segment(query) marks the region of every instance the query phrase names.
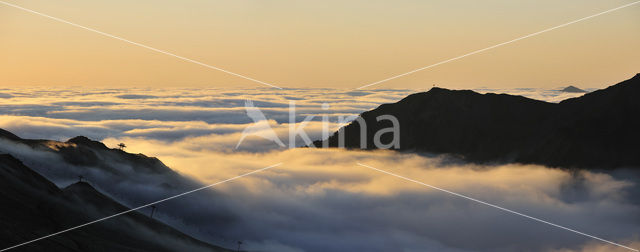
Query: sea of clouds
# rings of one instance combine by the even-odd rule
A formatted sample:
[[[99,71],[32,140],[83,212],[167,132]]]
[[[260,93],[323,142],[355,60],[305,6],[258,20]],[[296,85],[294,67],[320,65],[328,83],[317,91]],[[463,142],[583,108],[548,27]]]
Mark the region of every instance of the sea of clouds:
[[[510,164],[483,165],[469,164],[450,156],[383,151],[365,151],[303,148],[287,149],[259,137],[249,137],[236,149],[243,130],[254,122],[246,115],[244,106],[247,98],[266,115],[269,124],[286,144],[288,140],[290,102],[295,101],[297,127],[306,116],[315,116],[305,128],[311,139],[321,139],[322,115],[329,117],[332,131],[340,128],[337,118],[356,115],[384,103],[396,102],[416,90],[257,89],[85,89],[16,88],[0,90],[0,127],[25,138],[64,140],[79,135],[102,141],[112,148],[124,141],[128,151],[157,157],[173,169],[204,184],[213,183],[277,163],[283,165],[214,187],[215,194],[184,196],[173,204],[182,204],[185,210],[163,214],[161,205],[159,217],[191,234],[203,229],[198,237],[233,248],[236,240],[243,240],[243,249],[254,251],[600,251],[629,250],[420,185],[358,165],[364,164],[484,201],[635,248],[640,247],[640,175],[631,169],[612,172],[551,169],[543,166]],[[508,93],[554,102],[581,95],[541,89],[477,89],[478,92]],[[222,221],[214,216],[226,216],[232,221]],[[215,235],[207,236],[208,229],[216,229]],[[300,139],[295,139],[298,146],[305,145]]]

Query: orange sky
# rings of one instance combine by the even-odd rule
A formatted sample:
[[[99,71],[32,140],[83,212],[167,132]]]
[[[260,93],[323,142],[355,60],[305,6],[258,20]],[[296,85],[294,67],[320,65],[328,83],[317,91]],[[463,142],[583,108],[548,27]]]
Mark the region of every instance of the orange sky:
[[[87,1],[71,0],[62,2],[41,0],[15,1],[8,2],[193,59],[283,87],[331,87],[354,88],[408,71],[632,2],[613,0],[577,0],[555,1],[545,0],[373,1],[225,1],[203,0],[169,1]],[[172,86],[251,87],[258,84],[68,25],[0,4],[0,86],[36,85],[41,86],[64,86],[77,85],[91,87]],[[425,88],[436,83],[440,86],[453,88],[494,87],[557,87],[571,84],[583,87],[604,87],[631,77],[640,70],[640,4],[592,19],[376,86],[376,88]]]

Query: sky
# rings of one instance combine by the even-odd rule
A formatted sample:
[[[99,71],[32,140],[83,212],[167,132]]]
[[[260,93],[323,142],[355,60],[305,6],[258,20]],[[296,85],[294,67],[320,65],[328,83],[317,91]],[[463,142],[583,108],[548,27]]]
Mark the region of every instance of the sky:
[[[425,66],[623,5],[632,1],[608,0],[526,0],[518,1],[498,0],[422,1],[412,0],[390,1],[247,1],[188,0],[184,1],[85,1],[73,0],[58,2],[40,0],[24,1],[8,0],[7,2],[192,59],[282,87],[305,88],[331,87],[354,88]],[[255,87],[260,84],[142,48],[1,4],[0,6],[0,86],[89,87]],[[547,88],[574,85],[585,88],[602,88],[631,77],[640,70],[640,4],[617,11],[378,85],[376,88],[419,89],[435,85],[452,88],[514,88],[518,87]]]

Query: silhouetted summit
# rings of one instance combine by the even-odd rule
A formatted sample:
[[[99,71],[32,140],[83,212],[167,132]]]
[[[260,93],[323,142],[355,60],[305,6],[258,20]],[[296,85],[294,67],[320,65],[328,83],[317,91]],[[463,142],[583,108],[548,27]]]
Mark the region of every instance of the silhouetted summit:
[[[88,146],[93,148],[102,149],[108,149],[102,142],[94,141],[86,137],[82,136],[78,136],[68,140],[67,143],[72,143],[80,145]]]
[[[115,171],[112,163],[115,161],[134,164],[132,168],[137,171],[156,174],[159,173],[173,173],[175,172],[165,165],[158,159],[154,157],[149,157],[143,154],[134,154],[128,153],[119,149],[115,149],[109,148],[101,142],[92,140],[83,136],[77,136],[67,141],[66,144],[58,144],[57,150],[67,162],[76,165],[100,166],[107,170]],[[47,143],[52,141],[43,141]],[[27,141],[34,141],[32,140],[24,140]]]
[[[561,90],[562,92],[579,93],[586,93],[587,91],[581,89],[574,86],[569,86]]]
[[[412,94],[394,104],[384,104],[373,110],[362,113],[360,117],[366,122],[366,149],[374,149],[373,136],[379,129],[391,127],[391,122],[386,120],[377,122],[376,117],[387,114],[397,117],[400,125],[400,150],[415,150],[436,153],[446,153],[459,155],[470,161],[484,162],[493,161],[532,163],[561,167],[608,168],[627,166],[640,166],[640,80],[640,73],[633,78],[602,90],[595,91],[579,97],[565,100],[557,104],[504,94],[481,94],[468,90],[449,90],[436,87],[427,92]],[[360,125],[355,121],[340,130],[344,132],[346,148],[360,148]],[[338,146],[339,135],[337,131],[327,140],[332,147]],[[392,140],[391,132],[381,136],[383,144]],[[315,141],[315,145],[320,147],[321,141]]]

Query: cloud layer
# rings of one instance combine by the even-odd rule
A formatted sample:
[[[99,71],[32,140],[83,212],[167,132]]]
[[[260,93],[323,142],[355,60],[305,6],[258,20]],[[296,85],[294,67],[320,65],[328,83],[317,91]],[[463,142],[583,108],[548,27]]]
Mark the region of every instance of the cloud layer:
[[[8,88],[3,90],[0,101],[0,127],[11,131],[25,138],[67,139],[79,135],[83,135],[100,140],[112,137],[137,137],[167,141],[173,141],[195,136],[224,135],[239,133],[247,126],[253,122],[246,114],[244,107],[245,100],[250,99],[265,115],[279,131],[281,138],[286,138],[288,130],[290,102],[295,102],[295,119],[297,123],[312,115],[314,123],[321,121],[322,115],[326,115],[332,123],[329,127],[333,130],[339,128],[338,117],[354,116],[384,103],[396,102],[408,94],[427,90],[370,90],[362,91],[327,89],[233,89],[94,89],[68,88],[64,89]],[[575,93],[565,93],[557,90],[531,89],[524,88],[504,90],[481,88],[477,92],[509,93],[554,102],[580,95]],[[318,130],[319,125],[315,125],[315,129],[309,129],[315,140],[320,137]],[[322,104],[329,104],[329,109],[323,109]]]
[[[72,90],[4,90],[13,96],[0,101],[0,127],[15,132],[21,137],[64,139],[77,135],[84,135],[100,140],[113,147],[120,142],[126,143],[129,151],[158,157],[171,168],[204,184],[213,183],[256,169],[283,162],[281,166],[215,187],[211,193],[190,195],[159,206],[159,218],[189,233],[216,243],[232,247],[236,240],[243,240],[246,249],[264,251],[611,251],[621,248],[413,183],[357,165],[362,163],[501,206],[629,246],[638,247],[640,234],[639,173],[630,170],[606,171],[567,171],[532,165],[484,165],[468,164],[451,157],[380,151],[373,152],[301,148],[286,150],[269,141],[255,137],[247,138],[238,150],[234,149],[243,129],[251,123],[243,108],[245,99],[250,99],[263,111],[282,140],[287,142],[289,100],[295,100],[298,111],[296,127],[306,115],[326,115],[333,119],[330,128],[340,127],[335,118],[359,113],[383,103],[395,102],[414,90],[345,91],[324,89],[298,90]],[[99,174],[95,183],[103,190],[138,196],[127,200],[129,204],[142,203],[148,199],[173,193],[160,183],[164,178],[143,178],[133,183],[112,183],[118,178],[108,174]],[[21,146],[3,143],[0,151],[28,156],[38,169],[47,169],[56,157]],[[570,95],[551,90],[511,90],[512,93],[555,101]],[[305,128],[313,140],[320,137],[322,123],[316,119]],[[331,104],[329,110],[321,109],[324,102]]]

